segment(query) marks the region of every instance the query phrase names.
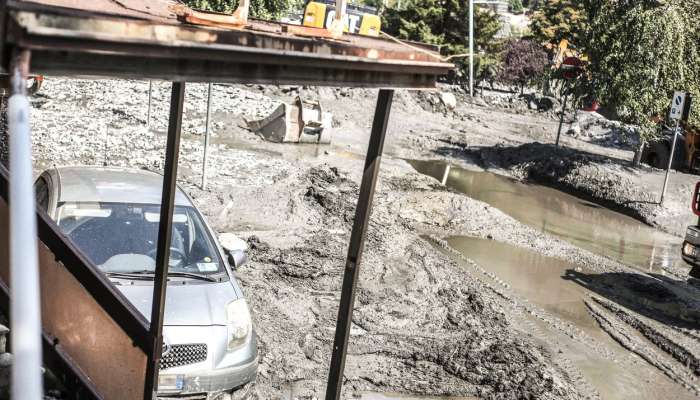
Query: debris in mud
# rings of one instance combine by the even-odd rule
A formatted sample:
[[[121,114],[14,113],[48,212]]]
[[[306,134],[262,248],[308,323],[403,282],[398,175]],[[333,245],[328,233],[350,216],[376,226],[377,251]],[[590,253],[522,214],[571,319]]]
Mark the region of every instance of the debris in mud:
[[[309,185],[305,194],[305,198],[318,204],[330,216],[340,217],[343,222],[348,223],[353,220],[355,203],[359,192],[359,188],[355,183],[351,181],[335,167],[324,165],[323,167],[311,169],[308,174]]]
[[[603,116],[595,112],[578,112],[576,120],[566,133],[579,139],[589,142],[608,147],[629,150],[633,150],[637,148],[639,144],[639,134],[636,126],[623,124],[618,121],[609,120]]]
[[[247,124],[250,130],[256,133],[264,139],[273,142],[330,144],[332,136],[332,114],[323,111],[320,101],[302,100],[301,96],[297,96],[292,104],[282,103],[267,116],[258,120],[246,120]],[[304,105],[309,103],[310,107]]]

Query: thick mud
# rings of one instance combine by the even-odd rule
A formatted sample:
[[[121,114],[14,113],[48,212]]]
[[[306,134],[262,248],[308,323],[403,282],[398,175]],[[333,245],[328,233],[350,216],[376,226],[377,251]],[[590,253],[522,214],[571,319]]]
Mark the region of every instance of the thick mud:
[[[384,393],[363,393],[360,398],[360,400],[477,400],[477,398],[471,397],[455,397],[433,396],[409,396],[400,394]]]
[[[362,281],[358,293],[346,373],[347,394],[381,388],[385,391],[497,398],[512,398],[535,396],[544,398],[579,397],[556,366],[547,366],[548,355],[513,331],[494,298],[483,294],[473,279],[455,263],[432,249],[431,245],[402,224],[386,205],[387,197],[395,198],[390,184],[382,187],[377,194],[379,204],[375,209],[369,229],[362,269]],[[251,263],[239,272],[259,323],[259,331],[263,349],[259,390],[261,398],[275,398],[279,393],[271,383],[279,380],[296,382],[294,392],[302,398],[322,393],[333,333],[346,244],[354,209],[353,201],[358,194],[357,184],[336,168],[321,165],[299,176],[299,204],[289,208],[293,214],[303,211],[311,223],[300,241],[291,246],[267,245],[264,236],[275,235],[270,232],[261,234],[262,239],[248,239],[253,246]]]
[[[496,160],[496,145],[515,145],[550,137],[557,123],[532,112],[519,115],[468,102],[453,113],[427,113],[413,94],[400,90],[396,96],[360,273],[346,369],[343,399],[377,396],[406,398],[553,399],[602,398],[601,393],[618,393],[605,384],[631,389],[658,386],[682,396],[697,378],[700,337],[696,316],[700,291],[684,283],[681,270],[665,277],[655,272],[671,268],[648,254],[664,240],[643,241],[646,233],[632,234],[632,244],[623,243],[611,222],[603,232],[582,228],[607,221],[585,213],[591,205],[546,200],[547,195],[525,203],[528,191],[502,195],[524,210],[557,210],[545,229],[517,214],[499,210],[495,193],[482,198],[475,192],[452,190],[414,171],[402,158],[441,157],[462,165],[474,159],[471,151],[482,146]],[[250,262],[236,273],[250,303],[260,342],[260,365],[255,392],[258,399],[312,399],[324,396],[343,270],[374,103],[374,91],[215,85],[213,144],[209,153],[208,188],[201,190],[202,132],[204,127],[206,84],[188,84],[178,180],[218,232],[234,232],[251,243]],[[50,77],[33,103],[32,127],[36,173],[52,165],[76,164],[122,166],[162,170],[169,84],[155,83],[153,119],[149,130],[145,123],[146,82],[70,80]],[[442,238],[458,235],[487,238],[583,268],[565,283],[586,291],[585,308],[571,302],[534,302],[490,269],[490,257],[476,263],[460,257]],[[332,146],[301,146],[267,143],[242,127],[242,120],[258,117],[303,90],[315,94],[334,115],[335,132]],[[564,238],[558,232],[573,224],[572,236],[599,235],[615,245],[599,248]],[[621,358],[629,368],[653,373],[630,376],[630,381],[607,379]],[[625,151],[564,138],[563,143],[605,154],[619,154]],[[497,179],[489,178],[487,184],[499,188]],[[624,264],[638,265],[635,271]]]
[[[579,328],[598,343],[600,347],[593,351],[575,346],[557,343],[556,347],[579,369],[584,377],[603,399],[621,400],[626,399],[657,399],[661,398],[690,399],[700,392],[691,392],[676,384],[654,366],[639,362],[627,354],[627,350],[614,341],[589,311],[586,301],[593,293],[575,279],[575,274],[591,273],[580,266],[557,259],[542,256],[534,252],[489,240],[464,237],[455,237],[447,240],[448,244],[470,259],[483,266],[509,285],[517,295]],[[545,328],[539,333],[545,335],[539,339],[546,341],[553,335]],[[642,334],[636,333],[636,339],[640,340]]]

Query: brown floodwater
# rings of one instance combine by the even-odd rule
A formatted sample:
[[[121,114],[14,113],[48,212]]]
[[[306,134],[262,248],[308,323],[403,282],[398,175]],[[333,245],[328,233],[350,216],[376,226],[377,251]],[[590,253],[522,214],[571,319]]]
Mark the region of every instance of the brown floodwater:
[[[568,271],[586,272],[582,268],[570,262],[540,255],[535,252],[491,240],[467,237],[454,237],[447,240],[451,247],[496,275],[500,279],[508,283],[514,292],[564,321],[576,326],[597,341],[611,356],[606,357],[582,344],[548,328],[542,321],[535,320],[544,336],[537,339],[557,348],[551,348],[553,352],[561,351],[565,357],[571,360],[584,377],[600,394],[603,399],[620,400],[638,399],[647,400],[666,398],[671,399],[694,399],[694,395],[673,382],[658,370],[618,344],[603,331],[588,311],[583,301],[590,292],[584,287],[566,277]],[[646,342],[640,335],[639,340]]]
[[[632,218],[593,203],[545,186],[523,183],[493,173],[469,170],[450,166],[445,185],[472,198],[488,203],[521,222],[543,232],[557,236],[575,245],[649,272],[663,272],[664,268],[673,265],[682,266],[683,262],[680,258],[681,239],[654,229]],[[448,164],[441,161],[407,161],[419,172],[442,181]]]

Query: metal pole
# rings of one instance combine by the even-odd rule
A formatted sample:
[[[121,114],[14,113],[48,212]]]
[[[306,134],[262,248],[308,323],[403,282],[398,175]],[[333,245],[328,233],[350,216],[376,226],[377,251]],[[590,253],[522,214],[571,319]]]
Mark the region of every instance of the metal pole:
[[[162,347],[162,327],[164,316],[168,269],[175,195],[177,188],[176,183],[185,88],[185,82],[172,82],[172,89],[164,171],[157,249],[153,297],[149,332],[152,347],[148,357],[144,395],[145,400],[155,399],[158,386],[158,376]]]
[[[204,142],[204,149],[202,171],[202,190],[206,190],[207,180],[207,173],[208,149],[210,138],[211,111],[212,85],[212,83],[209,83],[208,86],[207,109],[206,114],[205,133]]]
[[[679,120],[676,120],[676,124],[673,135],[673,139],[672,144],[669,160],[666,172],[664,181],[660,200],[660,204],[663,204],[664,199],[667,187],[669,176],[670,171],[674,157],[675,149],[677,141],[678,132],[679,124]]]
[[[39,400],[43,399],[41,314],[38,253],[37,226],[32,174],[32,155],[29,113],[30,107],[26,91],[26,82],[28,74],[30,52],[22,49],[13,61],[11,86],[12,94],[8,101],[8,109],[7,113],[10,147],[9,151],[10,171],[9,187],[10,223],[10,283],[12,296],[10,313],[11,321],[11,342],[14,355],[13,360],[11,388],[13,399]]]
[[[152,81],[149,80],[148,98],[147,119],[147,128],[150,132],[151,113],[152,101]]]
[[[557,147],[559,147],[559,142],[565,115],[568,97],[568,93],[567,92],[564,96],[563,104],[560,119],[555,145]]]
[[[473,97],[474,71],[474,0],[469,0],[469,86],[470,96]]]
[[[379,92],[373,123],[356,210],[344,274],[338,315],[326,394],[326,400],[339,400],[341,395],[346,354],[351,325],[356,284],[357,284],[366,231],[369,220],[374,193],[381,161],[381,157],[394,91],[382,88]]]
[[[442,186],[446,185],[447,180],[448,180],[451,168],[451,166],[450,164],[446,164],[446,165],[443,176],[441,182]]]

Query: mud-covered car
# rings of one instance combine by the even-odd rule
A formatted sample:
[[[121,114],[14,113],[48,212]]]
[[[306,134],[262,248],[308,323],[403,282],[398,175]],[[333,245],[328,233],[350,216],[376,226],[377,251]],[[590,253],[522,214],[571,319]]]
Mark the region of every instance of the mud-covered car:
[[[159,396],[193,399],[221,399],[245,397],[255,379],[257,371],[257,341],[248,307],[242,291],[232,272],[246,261],[246,243],[234,237],[222,237],[221,245],[188,196],[179,187],[175,199],[163,332],[164,340],[158,391]],[[38,205],[46,211],[60,228],[146,318],[150,320],[163,177],[153,172],[117,168],[65,167],[50,169],[40,175],[35,184]]]

